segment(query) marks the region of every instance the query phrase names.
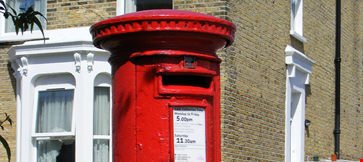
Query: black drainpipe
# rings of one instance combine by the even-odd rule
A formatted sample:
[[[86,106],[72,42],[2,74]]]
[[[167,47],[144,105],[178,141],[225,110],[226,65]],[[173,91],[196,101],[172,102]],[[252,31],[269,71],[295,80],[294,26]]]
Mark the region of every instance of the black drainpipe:
[[[340,56],[341,48],[340,50],[341,44],[341,0],[336,0],[336,56],[334,61],[336,69],[335,68],[336,72],[335,93],[335,127],[334,131],[335,147],[334,154],[337,154],[337,158],[340,159],[340,153],[339,155],[340,145],[340,132],[341,134],[340,125],[340,85],[341,71],[340,64],[341,60]]]

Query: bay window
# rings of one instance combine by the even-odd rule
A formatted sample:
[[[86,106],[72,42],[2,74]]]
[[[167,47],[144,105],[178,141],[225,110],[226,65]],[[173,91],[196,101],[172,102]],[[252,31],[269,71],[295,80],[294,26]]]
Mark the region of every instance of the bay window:
[[[15,72],[14,75],[17,80],[17,121],[16,162],[112,162],[112,153],[111,104],[112,100],[111,89],[111,66],[107,61],[109,57],[109,52],[98,49],[94,47],[89,31],[89,27],[81,27],[65,29],[48,30],[49,36],[49,40],[45,41],[34,41],[12,46],[8,51],[9,59]],[[76,39],[73,35],[77,35]]]

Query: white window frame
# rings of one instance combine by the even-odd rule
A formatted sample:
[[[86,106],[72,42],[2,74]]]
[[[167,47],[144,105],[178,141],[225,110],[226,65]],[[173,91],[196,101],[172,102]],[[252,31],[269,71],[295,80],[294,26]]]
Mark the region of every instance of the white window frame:
[[[76,140],[75,135],[75,112],[76,112],[75,108],[76,92],[75,79],[73,75],[69,73],[55,73],[53,74],[45,74],[39,75],[35,81],[34,89],[33,106],[32,125],[31,134],[32,142],[34,146],[33,151],[33,161],[38,161],[37,157],[38,147],[37,141],[56,140],[71,139]],[[36,133],[37,119],[39,95],[39,92],[43,91],[47,91],[50,90],[73,90],[73,100],[71,130],[70,132],[65,132],[45,133]],[[60,77],[57,75],[64,75],[67,77]],[[53,78],[51,77],[57,76],[57,78]]]
[[[75,85],[66,82],[70,82],[68,80],[64,80],[63,83],[55,84],[51,82],[41,83],[35,87],[34,102],[33,110],[32,127],[32,133],[31,137],[35,138],[36,140],[45,139],[49,139],[52,137],[56,137],[60,138],[64,137],[65,138],[70,136],[73,137],[75,136],[75,105],[74,103],[76,95],[75,89]],[[56,89],[73,90],[74,92],[73,99],[72,118],[72,122],[71,131],[69,132],[65,132],[45,133],[36,133],[36,129],[38,108],[38,98],[39,92],[43,91],[52,90],[58,90]],[[47,75],[45,75],[41,77],[47,77]],[[72,75],[70,74],[65,74],[68,75]]]
[[[303,0],[291,0],[291,26],[290,35],[294,37],[302,42],[306,42],[306,38],[303,37]]]
[[[93,135],[93,141],[99,139],[105,139],[109,140],[109,162],[111,162],[113,161],[112,156],[113,151],[112,146],[113,146],[112,143],[112,92],[111,81],[111,77],[105,77],[101,75],[108,75],[106,74],[102,74],[102,73],[97,76],[96,76],[95,80],[94,87],[107,87],[111,90],[109,91],[110,95],[110,115],[109,132],[110,130],[109,135]],[[95,93],[92,94],[95,95]],[[93,109],[94,111],[94,106]],[[93,120],[94,122],[94,119]],[[93,153],[94,155],[94,152]]]
[[[290,46],[287,46],[285,50],[286,55],[285,60],[287,66],[286,89],[285,112],[285,162],[304,161],[305,127],[305,86],[309,83],[310,75],[312,70],[312,66],[315,62],[307,57],[302,53]],[[297,103],[294,118],[291,117],[292,103],[293,102]],[[300,94],[300,98],[293,98],[293,94],[297,94],[296,93]],[[293,130],[297,134],[293,137],[291,136]],[[297,152],[293,155],[292,151]]]

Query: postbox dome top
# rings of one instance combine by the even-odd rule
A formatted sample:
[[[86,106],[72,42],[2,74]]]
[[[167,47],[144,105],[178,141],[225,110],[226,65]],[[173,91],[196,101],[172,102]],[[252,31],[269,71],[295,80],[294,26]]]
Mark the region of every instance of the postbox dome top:
[[[131,13],[111,18],[98,22],[91,26],[90,31],[92,35],[94,44],[96,47],[100,48],[100,41],[105,38],[116,35],[130,33],[141,32],[164,31],[180,31],[213,34],[218,35],[226,39],[226,47],[232,44],[234,40],[234,36],[236,27],[232,22],[219,18],[205,14],[195,12],[180,10],[162,9],[157,10],[148,10],[136,12]]]

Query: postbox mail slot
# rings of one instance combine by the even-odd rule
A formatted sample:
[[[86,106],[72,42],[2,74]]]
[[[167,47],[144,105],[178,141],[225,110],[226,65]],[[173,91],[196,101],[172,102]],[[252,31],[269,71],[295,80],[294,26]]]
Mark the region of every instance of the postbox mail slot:
[[[162,82],[163,86],[191,86],[205,88],[210,88],[212,80],[212,77],[201,76],[191,75],[162,75]]]
[[[214,92],[214,78],[216,74],[215,72],[201,67],[194,69],[165,67],[156,70],[157,79],[155,83],[156,89],[156,96],[163,95],[196,95],[213,96]]]
[[[161,75],[157,77],[157,94],[155,95],[192,95],[213,96],[214,86],[214,84],[213,77],[202,76],[184,75]]]

